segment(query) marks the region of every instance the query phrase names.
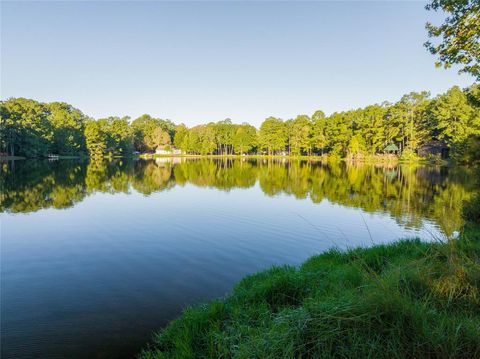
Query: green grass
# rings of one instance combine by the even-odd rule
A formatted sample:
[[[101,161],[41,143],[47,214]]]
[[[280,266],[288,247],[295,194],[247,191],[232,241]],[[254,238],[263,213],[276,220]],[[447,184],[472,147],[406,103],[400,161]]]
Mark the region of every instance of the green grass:
[[[480,358],[480,226],[471,224],[467,227],[459,239],[443,243],[425,243],[418,240],[405,240],[392,244],[342,252],[335,250],[310,258],[299,268],[287,266],[274,268],[244,278],[227,298],[213,301],[207,304],[186,309],[180,317],[154,336],[153,341],[140,355],[141,359],[163,358],[391,358]]]

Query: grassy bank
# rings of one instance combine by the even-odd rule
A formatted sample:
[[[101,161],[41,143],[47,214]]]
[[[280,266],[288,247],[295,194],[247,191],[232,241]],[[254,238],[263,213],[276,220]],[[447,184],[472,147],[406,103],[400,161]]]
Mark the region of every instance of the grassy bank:
[[[154,358],[403,358],[480,358],[480,225],[468,225],[460,238],[446,243],[424,243],[418,240],[400,241],[394,244],[341,252],[335,250],[310,258],[300,267],[277,267],[244,278],[227,298],[213,301],[205,305],[186,309],[183,314],[155,336],[152,344],[140,354],[141,359]]]

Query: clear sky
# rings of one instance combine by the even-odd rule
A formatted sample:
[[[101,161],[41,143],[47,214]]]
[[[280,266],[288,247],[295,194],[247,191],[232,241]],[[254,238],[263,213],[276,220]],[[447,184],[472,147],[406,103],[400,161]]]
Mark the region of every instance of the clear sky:
[[[440,21],[441,15],[425,11],[423,2],[100,2],[1,2],[1,98],[25,97],[43,101],[66,101],[95,118],[113,115],[135,117],[145,113],[190,125],[230,118],[235,122],[249,122],[258,126],[263,119],[271,115],[287,119],[303,113],[311,115],[318,108],[327,113],[354,108],[386,100],[395,101],[407,92],[427,90],[437,95],[453,85],[466,86],[473,83],[473,77],[458,75],[455,69],[446,70],[434,68],[435,59],[422,45],[427,36],[424,25],[427,20]]]

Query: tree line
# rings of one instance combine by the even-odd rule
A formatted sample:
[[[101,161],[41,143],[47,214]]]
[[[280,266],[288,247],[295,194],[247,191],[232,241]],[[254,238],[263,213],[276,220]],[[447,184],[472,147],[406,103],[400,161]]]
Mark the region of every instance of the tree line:
[[[246,154],[269,155],[326,155],[345,158],[361,158],[385,153],[387,147],[403,158],[415,157],[419,148],[434,140],[441,141],[449,148],[452,155],[459,160],[467,162],[478,160],[480,149],[480,84],[475,84],[464,89],[454,86],[445,93],[432,98],[429,92],[412,92],[404,96],[396,103],[385,102],[343,112],[336,112],[328,116],[320,110],[311,115],[299,115],[292,119],[285,120],[275,117],[265,119],[258,130],[248,123],[235,124],[229,119],[188,128],[185,124],[176,125],[170,120],[155,118],[146,114],[132,120],[128,117],[111,117],[94,120],[72,106],[61,102],[45,103],[23,98],[11,98],[0,103],[0,151],[7,156],[42,157],[50,154],[63,155],[87,155],[91,157],[118,156],[127,156],[137,152],[153,152],[158,148],[169,150],[174,146],[186,154],[199,155],[239,155]]]

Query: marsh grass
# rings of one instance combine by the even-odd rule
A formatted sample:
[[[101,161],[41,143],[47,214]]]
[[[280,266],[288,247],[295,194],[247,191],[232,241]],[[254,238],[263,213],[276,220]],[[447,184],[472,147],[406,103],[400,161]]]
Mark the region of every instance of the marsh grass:
[[[298,268],[287,266],[274,268],[244,278],[227,298],[185,310],[181,316],[155,335],[152,343],[140,355],[141,359],[160,358],[407,358],[480,358],[480,226],[470,224],[458,239],[448,241],[427,243],[416,240],[405,240],[392,244],[344,252],[333,250],[311,258]]]

